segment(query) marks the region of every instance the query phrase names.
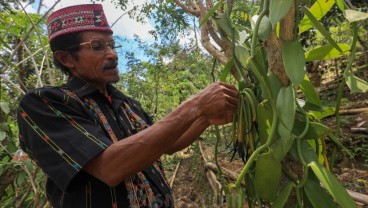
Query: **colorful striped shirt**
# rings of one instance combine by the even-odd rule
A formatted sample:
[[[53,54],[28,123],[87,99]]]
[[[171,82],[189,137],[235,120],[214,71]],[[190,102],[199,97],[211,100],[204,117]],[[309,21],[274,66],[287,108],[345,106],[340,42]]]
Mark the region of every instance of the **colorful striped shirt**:
[[[21,100],[18,114],[19,138],[21,147],[36,163],[43,171],[47,177],[46,192],[53,207],[82,208],[130,207],[134,208],[145,207],[173,207],[172,194],[166,181],[160,161],[155,162],[152,166],[132,175],[119,185],[111,187],[92,176],[82,170],[83,166],[102,152],[112,144],[138,132],[152,125],[152,121],[142,109],[139,102],[125,95],[112,85],[106,85],[110,96],[110,101],[92,85],[73,76],[67,83],[59,87],[44,87],[29,91]]]

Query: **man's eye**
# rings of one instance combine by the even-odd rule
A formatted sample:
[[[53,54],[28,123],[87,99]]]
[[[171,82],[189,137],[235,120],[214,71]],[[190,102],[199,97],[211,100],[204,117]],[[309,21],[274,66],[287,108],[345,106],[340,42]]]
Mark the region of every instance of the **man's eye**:
[[[97,40],[92,42],[91,41],[91,46],[93,50],[95,50],[100,51],[105,49],[105,43],[104,45],[103,41]]]
[[[114,49],[115,47],[115,42],[113,41],[109,43],[110,48]]]

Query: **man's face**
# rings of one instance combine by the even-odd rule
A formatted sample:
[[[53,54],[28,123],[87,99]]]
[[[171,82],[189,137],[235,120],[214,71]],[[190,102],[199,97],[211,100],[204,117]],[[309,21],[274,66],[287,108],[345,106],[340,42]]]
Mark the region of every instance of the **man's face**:
[[[116,83],[119,79],[117,64],[118,58],[116,52],[105,44],[114,40],[111,34],[102,32],[94,31],[86,31],[81,34],[81,43],[86,43],[82,45],[81,44],[80,49],[77,53],[78,59],[73,61],[73,66],[71,72],[74,76],[78,77],[86,81],[96,85],[110,83]],[[94,40],[92,45],[93,49],[91,49],[91,44],[86,42],[91,42],[89,41]],[[107,48],[104,50],[93,50],[96,49],[101,49],[101,47]],[[102,43],[106,45],[104,45],[94,43]]]

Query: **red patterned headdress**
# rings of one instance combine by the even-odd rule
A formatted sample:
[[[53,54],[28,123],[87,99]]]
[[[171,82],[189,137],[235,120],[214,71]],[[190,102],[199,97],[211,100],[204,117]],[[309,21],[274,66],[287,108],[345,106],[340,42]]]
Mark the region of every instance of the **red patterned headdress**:
[[[84,31],[104,31],[108,32],[113,33],[108,23],[104,13],[102,5],[98,4],[85,4],[83,5],[79,5],[67,7],[56,11],[49,16],[46,22],[50,41],[56,37],[70,33]]]

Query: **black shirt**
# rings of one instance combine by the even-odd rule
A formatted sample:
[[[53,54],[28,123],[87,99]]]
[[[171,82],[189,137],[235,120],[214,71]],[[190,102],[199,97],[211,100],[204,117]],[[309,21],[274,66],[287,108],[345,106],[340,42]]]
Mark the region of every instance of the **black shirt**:
[[[113,86],[108,84],[107,88],[111,99],[110,101],[92,85],[73,76],[67,83],[59,87],[44,87],[29,91],[21,100],[18,115],[20,145],[44,172],[47,177],[46,193],[54,208],[63,207],[95,207],[99,208],[112,207],[174,207],[171,192],[164,176],[160,161],[156,162],[149,167],[133,175],[117,186],[111,187],[94,177],[83,171],[82,167],[89,161],[98,155],[113,143],[138,132],[152,125],[152,121],[142,109],[140,103],[126,96]],[[115,170],[119,172],[119,167]]]

